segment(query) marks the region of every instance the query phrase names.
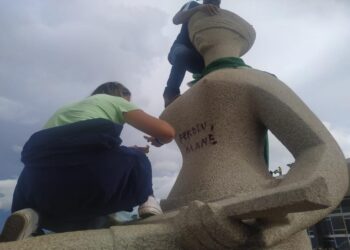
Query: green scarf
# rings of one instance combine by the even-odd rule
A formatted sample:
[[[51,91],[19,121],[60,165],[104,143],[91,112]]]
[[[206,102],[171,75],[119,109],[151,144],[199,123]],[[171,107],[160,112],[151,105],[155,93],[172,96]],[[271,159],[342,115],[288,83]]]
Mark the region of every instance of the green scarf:
[[[193,76],[194,80],[190,82],[191,85],[195,84],[195,83],[208,74],[212,72],[220,69],[229,68],[236,68],[244,66],[247,67],[251,67],[247,65],[246,65],[242,59],[237,57],[224,57],[226,58],[221,58],[216,60],[211,63],[206,67],[204,69],[201,74],[193,74]]]
[[[237,57],[224,57],[226,58],[221,58],[216,60],[211,63],[199,74],[193,74],[193,78],[195,79],[188,84],[193,85],[205,76],[212,72],[220,69],[229,68],[247,67],[251,68],[250,66],[246,65],[242,59]],[[269,163],[269,143],[267,131],[264,140],[264,156],[265,162],[268,167]]]
[[[264,157],[266,165],[269,166],[269,142],[268,135],[267,130],[264,138]]]

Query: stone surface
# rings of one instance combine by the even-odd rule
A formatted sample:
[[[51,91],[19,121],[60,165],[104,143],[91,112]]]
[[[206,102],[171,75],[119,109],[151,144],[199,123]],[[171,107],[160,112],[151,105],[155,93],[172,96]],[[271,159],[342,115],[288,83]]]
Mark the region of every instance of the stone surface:
[[[187,205],[194,200],[210,202],[231,198],[232,214],[236,219],[255,218],[249,238],[268,248],[283,243],[278,249],[292,249],[292,244],[303,244],[310,249],[310,244],[303,231],[324,217],[339,204],[348,188],[348,173],[344,157],[337,143],[322,123],[294,92],[273,75],[251,68],[225,69],[214,71],[202,79],[169,106],[160,116],[174,126],[177,132],[176,142],[183,156],[183,165],[176,182],[167,199],[161,203],[165,210],[171,210]],[[207,65],[217,59],[225,57],[239,57],[250,47],[255,36],[251,26],[237,16],[223,10],[219,16],[207,16],[203,13],[196,14],[190,21],[189,28],[192,41],[197,49],[203,56]],[[295,165],[283,179],[276,180],[269,173],[263,157],[264,136],[268,128],[286,147],[295,158]],[[319,201],[313,204],[303,198],[312,196]],[[295,243],[289,239],[297,233]]]
[[[0,244],[0,250],[44,249],[200,249],[271,250],[310,250],[311,246],[305,229],[323,218],[338,205],[348,188],[348,172],[343,154],[332,136],[307,106],[282,82],[272,75],[255,69],[245,67],[234,69],[222,69],[211,73],[202,79],[169,106],[163,113],[161,117],[171,123],[177,131],[176,142],[183,156],[183,165],[177,180],[167,199],[161,202],[166,214],[122,226],[118,226],[107,229],[48,235],[17,242]],[[222,10],[218,16],[207,16],[203,13],[198,13],[192,17],[189,27],[191,39],[198,50],[203,56],[207,65],[214,60],[223,57],[237,57],[247,52],[255,40],[255,32],[251,25],[233,13]],[[295,165],[283,179],[276,179],[271,176],[263,158],[264,138],[267,128],[282,142],[295,158]]]
[[[28,250],[55,249],[59,250],[74,249],[91,249],[110,250],[114,249],[112,234],[107,230],[94,230],[71,233],[50,234],[45,236],[29,238],[21,241],[6,243],[0,243],[0,250]]]

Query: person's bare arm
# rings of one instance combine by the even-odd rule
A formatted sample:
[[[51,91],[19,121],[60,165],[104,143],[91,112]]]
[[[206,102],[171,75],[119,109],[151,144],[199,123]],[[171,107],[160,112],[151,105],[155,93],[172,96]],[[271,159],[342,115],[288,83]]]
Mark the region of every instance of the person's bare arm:
[[[129,124],[139,130],[153,137],[158,139],[162,143],[168,143],[172,141],[175,136],[175,131],[173,127],[167,122],[154,117],[148,114],[141,110],[135,110],[124,113],[125,122]]]
[[[190,9],[186,10],[185,11],[181,10],[178,12],[176,14],[173,19],[173,22],[175,25],[182,24],[188,21],[194,13],[200,10],[204,10],[205,11],[209,14],[212,15],[216,15],[219,11],[219,7],[216,6],[211,4],[202,4]]]

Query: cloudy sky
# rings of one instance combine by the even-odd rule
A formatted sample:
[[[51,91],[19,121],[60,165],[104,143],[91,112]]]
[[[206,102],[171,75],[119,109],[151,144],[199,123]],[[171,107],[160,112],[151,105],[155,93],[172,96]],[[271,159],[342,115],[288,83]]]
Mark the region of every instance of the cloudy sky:
[[[171,18],[186,1],[174,0],[102,0],[0,0],[0,205],[0,210],[7,210],[10,205],[14,186],[22,168],[19,158],[22,146],[31,134],[40,129],[51,114],[61,105],[79,100],[88,95],[100,83],[116,80],[128,86],[133,94],[133,102],[149,113],[158,116],[163,108],[162,93],[170,68],[167,58],[167,53],[180,27],[172,24]],[[293,89],[316,114],[336,138],[346,157],[350,158],[350,106],[349,101],[350,85],[350,51],[348,47],[350,43],[350,0],[222,0],[222,7],[240,15],[255,27],[257,34],[255,45],[243,58],[252,67],[271,72]],[[152,148],[149,155],[154,169],[154,187],[157,197],[165,198],[171,187],[181,166],[181,155],[173,143],[160,149]],[[287,172],[286,164],[292,162],[293,158],[275,139],[271,139],[271,170],[281,166]],[[146,145],[142,134],[127,126],[123,134],[125,145]],[[183,84],[182,93],[188,88]],[[190,75],[186,75],[186,80],[190,79]]]

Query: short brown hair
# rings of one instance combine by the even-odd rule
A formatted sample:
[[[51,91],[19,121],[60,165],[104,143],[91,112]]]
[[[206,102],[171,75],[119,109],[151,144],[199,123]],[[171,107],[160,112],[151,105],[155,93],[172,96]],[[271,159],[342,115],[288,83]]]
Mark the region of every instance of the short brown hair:
[[[118,82],[106,82],[97,87],[91,94],[92,97],[92,95],[101,94],[105,94],[115,96],[123,97],[127,96],[131,96],[131,92],[122,84]]]

